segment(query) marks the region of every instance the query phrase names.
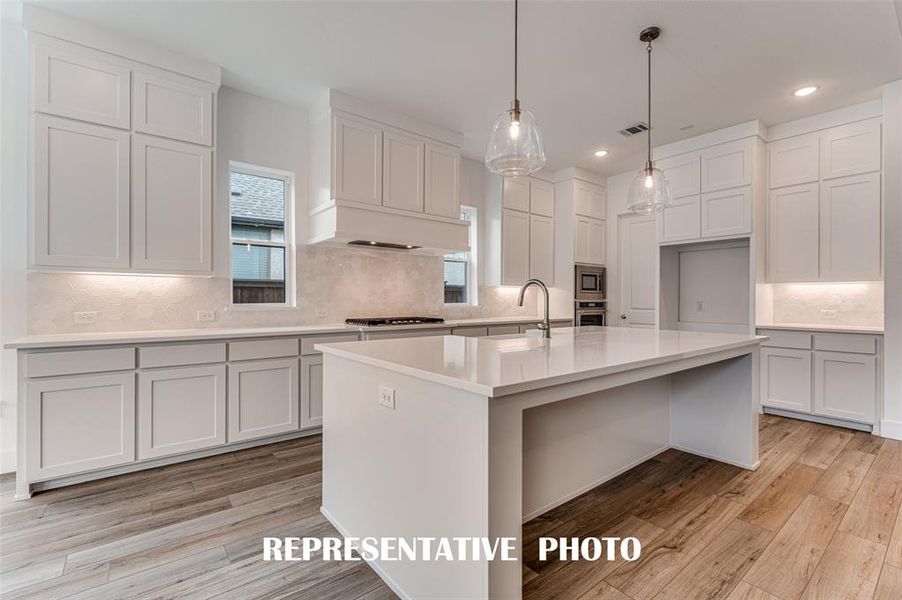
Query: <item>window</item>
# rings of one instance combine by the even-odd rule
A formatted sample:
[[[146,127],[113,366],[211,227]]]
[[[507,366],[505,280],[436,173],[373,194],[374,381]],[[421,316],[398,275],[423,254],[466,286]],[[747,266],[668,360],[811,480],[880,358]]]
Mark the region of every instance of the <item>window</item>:
[[[469,235],[469,242],[470,250],[466,252],[461,252],[445,255],[444,262],[444,303],[449,304],[477,304],[476,265],[477,241],[477,212],[475,208],[462,205],[460,219],[470,222]]]
[[[242,164],[230,163],[230,202],[232,303],[236,305],[292,305],[294,295],[291,244],[292,240],[291,215],[293,192],[293,176],[288,173]]]

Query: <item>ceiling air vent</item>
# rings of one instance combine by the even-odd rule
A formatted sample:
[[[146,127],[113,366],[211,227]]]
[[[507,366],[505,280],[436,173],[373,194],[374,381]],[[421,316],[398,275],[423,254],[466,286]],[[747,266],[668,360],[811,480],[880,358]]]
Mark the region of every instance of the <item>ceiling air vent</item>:
[[[623,129],[618,132],[625,137],[629,137],[649,130],[648,125],[644,122],[639,122]]]

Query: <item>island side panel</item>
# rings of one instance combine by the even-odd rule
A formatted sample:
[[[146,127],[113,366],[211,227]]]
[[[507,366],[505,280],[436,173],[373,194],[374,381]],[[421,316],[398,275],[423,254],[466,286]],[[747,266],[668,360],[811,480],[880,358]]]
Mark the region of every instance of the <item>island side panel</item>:
[[[663,376],[531,408],[523,413],[523,520],[529,520],[632,468],[668,448],[670,443],[669,426],[670,376]]]
[[[343,535],[357,537],[475,537],[488,536],[488,398],[333,355],[324,352],[323,463],[323,513]],[[405,561],[379,561],[370,564],[402,598],[483,598],[488,596],[488,565],[486,561]],[[379,405],[380,386],[395,389],[395,410]]]
[[[755,469],[758,465],[759,350],[756,345],[749,354],[676,373],[671,376],[671,445],[676,448],[748,469]]]

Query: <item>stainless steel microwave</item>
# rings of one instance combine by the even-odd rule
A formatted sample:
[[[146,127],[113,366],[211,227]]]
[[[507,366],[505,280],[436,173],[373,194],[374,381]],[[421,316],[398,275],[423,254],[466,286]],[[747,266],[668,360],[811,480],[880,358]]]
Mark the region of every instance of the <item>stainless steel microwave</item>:
[[[606,268],[602,266],[577,264],[575,266],[575,300],[580,301],[606,301]]]

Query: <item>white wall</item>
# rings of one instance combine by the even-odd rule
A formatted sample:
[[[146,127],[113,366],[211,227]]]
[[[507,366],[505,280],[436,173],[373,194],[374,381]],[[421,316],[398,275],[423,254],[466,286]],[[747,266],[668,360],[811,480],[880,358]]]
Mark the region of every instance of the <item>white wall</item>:
[[[0,105],[0,206],[0,323],[0,342],[24,335],[26,327],[26,258],[27,204],[26,200],[27,162],[27,83],[26,73],[27,57],[25,35],[21,25],[21,2],[0,2]],[[15,471],[16,427],[16,355],[14,350],[1,350],[0,355],[0,472]]]
[[[884,295],[885,318],[884,357],[884,408],[882,432],[885,436],[902,439],[902,372],[899,368],[902,363],[902,79],[884,86],[883,145],[884,169],[883,189],[884,207],[885,272]]]

